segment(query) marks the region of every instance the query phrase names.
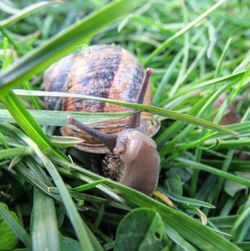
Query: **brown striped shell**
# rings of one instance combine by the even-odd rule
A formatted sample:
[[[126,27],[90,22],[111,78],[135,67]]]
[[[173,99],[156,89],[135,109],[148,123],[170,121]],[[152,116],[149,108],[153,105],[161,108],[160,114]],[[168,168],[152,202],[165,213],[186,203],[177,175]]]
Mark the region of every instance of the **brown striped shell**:
[[[44,85],[46,91],[50,91],[76,93],[81,94],[113,99],[129,102],[136,102],[136,98],[144,77],[144,70],[134,55],[122,48],[108,45],[94,45],[77,53],[66,56],[46,70],[44,74]],[[116,112],[131,111],[130,108],[94,101],[79,99],[66,98],[62,99],[58,98],[47,98],[47,104],[49,109],[53,109],[69,111],[88,112]],[[100,153],[105,153],[110,152],[108,148],[96,140],[88,134],[78,129],[71,126],[66,126],[61,128],[61,133],[64,135],[79,137],[84,139],[84,142],[76,146],[77,148],[87,152]],[[89,125],[108,134],[116,134],[126,128],[127,122],[129,118],[125,118],[117,120],[112,120],[104,122]],[[141,116],[141,124],[146,121],[148,122],[147,134],[152,137],[158,129],[158,125],[150,113],[143,112]],[[144,104],[151,104],[151,93],[149,87],[144,98]]]

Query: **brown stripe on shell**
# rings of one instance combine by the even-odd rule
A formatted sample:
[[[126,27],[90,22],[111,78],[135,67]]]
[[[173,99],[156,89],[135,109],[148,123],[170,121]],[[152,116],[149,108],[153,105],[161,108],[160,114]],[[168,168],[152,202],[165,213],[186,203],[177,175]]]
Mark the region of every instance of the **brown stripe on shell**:
[[[45,71],[44,75],[45,91],[62,92],[64,92],[67,86],[68,82],[68,77],[72,67],[74,60],[74,55],[70,55],[65,57],[56,63],[51,66]],[[61,108],[61,104],[60,104],[62,99],[58,97],[47,97],[45,100],[50,110],[60,110]]]
[[[122,100],[128,102],[135,102],[136,98],[139,88],[144,76],[144,72],[141,66],[133,55],[122,48],[121,53],[121,61],[119,67],[116,72],[112,86],[109,92],[109,98],[111,99]],[[125,107],[121,107],[107,103],[105,107],[104,111],[110,111],[114,112],[119,111],[127,111],[131,109]],[[137,75],[134,74],[135,68],[137,69]]]
[[[67,88],[67,92],[76,93],[95,96],[100,97],[108,97],[109,91],[113,83],[113,81],[116,71],[119,66],[121,58],[120,54],[120,50],[112,50],[112,48],[107,48],[103,47],[102,51],[94,45],[95,49],[91,47],[91,51],[85,51],[79,54],[75,58],[75,62],[69,75],[69,83]],[[70,98],[64,100],[64,110],[73,111],[77,111],[102,112],[105,105],[105,103],[95,101],[75,99],[68,99]]]
[[[128,102],[135,102],[139,91],[142,84],[145,73],[143,68],[136,58],[133,54],[124,49],[120,49],[122,50],[121,55],[121,61],[119,67],[116,72],[112,87],[111,86],[108,98],[113,99],[120,100]],[[106,112],[129,111],[132,109],[125,107],[121,107],[107,103],[106,102],[104,111]],[[143,104],[151,104],[151,91],[149,86],[146,93]],[[141,114],[142,122],[147,121],[152,121],[152,114],[144,112]],[[116,122],[113,121],[110,121],[102,123],[102,127],[110,125]],[[120,124],[126,125],[129,119],[130,118],[124,118],[126,119],[120,120]],[[153,134],[150,131],[149,134]]]

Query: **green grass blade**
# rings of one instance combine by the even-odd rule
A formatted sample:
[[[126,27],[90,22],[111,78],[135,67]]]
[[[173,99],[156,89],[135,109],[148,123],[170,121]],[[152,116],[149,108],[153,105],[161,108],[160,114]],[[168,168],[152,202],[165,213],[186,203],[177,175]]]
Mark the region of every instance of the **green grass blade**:
[[[248,199],[246,200],[245,204],[241,209],[241,210],[234,223],[231,229],[230,228],[230,232],[233,236],[235,241],[239,242],[244,240],[249,232],[250,224],[249,220],[250,210],[250,195],[248,195]],[[243,223],[244,221],[244,225]]]
[[[31,155],[33,152],[33,150],[29,147],[23,146],[19,146],[21,147],[10,148],[2,150],[0,150],[0,160],[2,159],[11,158],[19,156]]]
[[[199,200],[192,198],[185,197],[168,191],[165,189],[160,188],[160,190],[167,194],[168,197],[174,201],[188,205],[191,205],[199,207],[211,208],[215,208],[215,206],[210,203],[209,203]]]
[[[208,87],[215,86],[216,84],[220,84],[226,81],[235,80],[241,79],[244,74],[245,74],[246,70],[245,70],[225,76],[211,79],[200,83],[196,83],[189,84],[180,89],[180,90],[178,93],[178,95],[183,94],[190,91]]]
[[[245,241],[247,242],[240,242],[234,243],[242,249],[242,250],[246,251],[250,251],[250,241]]]
[[[6,1],[1,1],[0,4],[0,10],[1,10],[6,13],[11,14],[13,14],[19,11],[13,3],[14,2]]]
[[[156,92],[153,98],[153,103],[156,104],[160,101],[160,98],[163,93],[165,83],[166,84],[167,84],[174,69],[176,67],[180,60],[183,54],[184,50],[180,50],[174,59],[169,66],[164,75],[158,87],[157,88]]]
[[[62,111],[42,110],[28,110],[31,115],[32,115],[39,125],[52,126],[64,126],[68,124],[68,119],[66,117],[71,116],[80,121],[87,124],[90,123],[94,123],[101,122],[113,119],[118,119],[133,115],[136,112],[112,112],[108,113],[108,112],[101,113],[101,112],[97,113],[83,112],[72,112]],[[6,122],[13,123],[17,122],[15,120],[8,111],[4,109],[0,109],[0,122]]]
[[[242,139],[227,140],[217,141],[213,140],[211,143],[211,141],[205,142],[205,145],[209,147],[210,146],[214,145],[214,149],[236,149],[244,147],[248,147],[250,144],[250,139],[248,138],[244,139],[244,138]]]
[[[56,185],[60,194],[62,200],[74,229],[80,243],[81,247],[82,250],[91,251],[103,250],[99,243],[80,216],[75,206],[70,194],[61,177],[56,168],[53,164],[40,150],[34,143],[30,141],[30,145],[33,145],[34,150],[43,163]]]
[[[56,156],[60,156],[62,158],[66,158],[60,152],[53,148],[47,137],[46,137],[41,128],[37,123],[36,121],[30,114],[23,106],[19,99],[12,92],[3,97],[2,100],[4,104],[13,117],[26,133],[31,138],[37,143],[42,150],[46,152]]]
[[[22,90],[16,90],[15,93],[19,95],[29,96],[30,95],[38,96],[59,97],[68,97],[80,99],[94,100],[102,102],[105,102],[118,105],[136,109],[139,110],[146,111],[165,117],[167,117],[174,120],[178,120],[188,124],[191,124],[204,127],[205,128],[228,133],[228,134],[237,135],[239,134],[223,126],[216,124],[212,122],[197,118],[186,114],[182,114],[178,112],[172,111],[168,109],[153,106],[134,103],[124,102],[117,100],[108,99],[78,94],[59,92],[32,91]]]
[[[190,35],[188,31],[184,34],[184,39],[183,58],[181,63],[181,67],[175,82],[172,86],[168,94],[169,98],[173,97],[180,85],[183,81],[182,81],[186,71],[187,71],[190,49]],[[187,24],[189,19],[185,1],[184,1],[182,2],[181,3],[181,8],[183,17],[183,21],[186,26]]]
[[[32,250],[37,251],[51,250],[56,251],[60,251],[59,231],[57,225],[57,219],[54,202],[51,198],[45,195],[41,192],[35,189],[34,190],[33,203],[33,207],[32,242]]]
[[[57,147],[62,148],[73,147],[78,144],[82,143],[82,139],[74,137],[68,136],[48,136],[52,144]]]
[[[13,15],[5,19],[0,21],[0,25],[2,28],[6,28],[8,26],[12,25],[20,20],[33,13],[41,9],[48,7],[52,5],[58,4],[58,2],[54,1],[48,2],[50,1],[45,1],[37,3],[28,6],[17,12]]]
[[[224,171],[222,171],[204,164],[203,164],[185,159],[181,158],[176,158],[176,159],[178,162],[178,166],[186,168],[190,168],[198,170],[202,170],[208,172],[217,176],[224,177],[222,178],[228,179],[240,184],[244,185],[248,187],[250,186],[250,180],[243,178],[237,176]]]
[[[221,71],[222,65],[223,62],[225,58],[228,51],[230,45],[232,41],[232,37],[230,37],[227,41],[224,48],[223,49],[222,53],[219,59],[217,66],[215,70],[214,76],[215,78],[219,76]]]
[[[26,247],[31,248],[31,239],[29,235],[23,227],[17,221],[11,214],[9,210],[4,207],[4,204],[0,203],[0,214],[3,218],[8,224],[12,230],[24,244]]]
[[[61,201],[60,196],[61,195],[57,194],[51,193],[50,188],[54,186],[54,184],[49,180],[48,182],[46,179],[50,179],[49,175],[45,176],[46,178],[44,181],[44,175],[41,175],[41,171],[42,167],[34,163],[32,159],[29,159],[24,161],[20,161],[15,167],[17,174],[29,183],[34,186],[34,188],[55,199],[58,201]]]
[[[101,179],[100,180],[94,181],[87,184],[83,185],[73,188],[72,187],[72,191],[77,192],[82,192],[93,188],[100,184],[104,183],[105,180]]]
[[[166,228],[166,232],[169,237],[170,238],[179,246],[180,246],[182,250],[187,251],[196,251],[198,250],[194,247],[188,242],[183,238],[175,231],[171,228],[167,226]]]

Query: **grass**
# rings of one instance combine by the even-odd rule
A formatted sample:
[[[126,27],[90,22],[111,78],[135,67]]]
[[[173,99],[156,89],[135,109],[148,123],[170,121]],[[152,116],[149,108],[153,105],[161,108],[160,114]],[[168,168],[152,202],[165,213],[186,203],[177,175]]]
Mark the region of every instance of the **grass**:
[[[3,1],[0,5],[0,65],[2,70],[0,76],[0,250],[113,250],[219,250],[250,250],[250,200],[249,193],[250,151],[249,95],[248,90],[250,83],[249,22],[250,7],[247,0],[218,1],[208,0],[135,1],[127,0],[113,2],[94,0],[82,1],[78,0],[61,2],[57,1],[36,3],[29,1]],[[162,125],[155,138],[161,158],[160,180],[155,195],[148,196],[90,171],[90,155],[72,148],[80,139],[55,135],[49,126],[63,126],[69,113],[61,111],[47,112],[43,106],[43,97],[50,95],[66,97],[66,93],[47,93],[42,91],[42,73],[52,63],[71,52],[91,44],[117,44],[134,53],[144,66],[154,68],[154,74],[151,81],[153,104],[148,106],[104,99],[98,100],[154,113]],[[218,123],[237,98],[235,107],[241,118],[240,122],[223,126]],[[86,123],[108,120],[111,116],[118,118],[129,114],[93,114],[83,113],[75,115]],[[213,106],[223,93],[227,94],[218,109]],[[93,98],[73,93],[72,98]]]

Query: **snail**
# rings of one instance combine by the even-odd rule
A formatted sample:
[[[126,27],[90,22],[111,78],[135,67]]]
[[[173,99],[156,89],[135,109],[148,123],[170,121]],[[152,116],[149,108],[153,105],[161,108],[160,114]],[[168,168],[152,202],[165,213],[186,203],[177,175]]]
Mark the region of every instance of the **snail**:
[[[83,151],[98,154],[107,154],[104,158],[102,166],[104,175],[120,182],[128,186],[147,194],[151,194],[157,186],[159,173],[160,158],[155,143],[151,137],[157,132],[159,125],[153,119],[152,114],[145,112],[139,112],[132,116],[117,120],[113,120],[92,124],[88,126],[70,117],[68,125],[61,128],[62,135],[75,136],[83,139],[83,142],[75,147]],[[44,74],[44,87],[46,91],[66,92],[82,94],[137,103],[151,104],[151,95],[149,83],[150,78],[153,72],[152,69],[144,70],[134,55],[122,48],[116,46],[106,45],[94,45],[77,53],[66,56],[48,68]],[[106,112],[131,111],[131,109],[111,104],[89,100],[66,98],[62,99],[54,97],[47,97],[46,102],[49,109],[58,109],[67,111],[90,112]]]

